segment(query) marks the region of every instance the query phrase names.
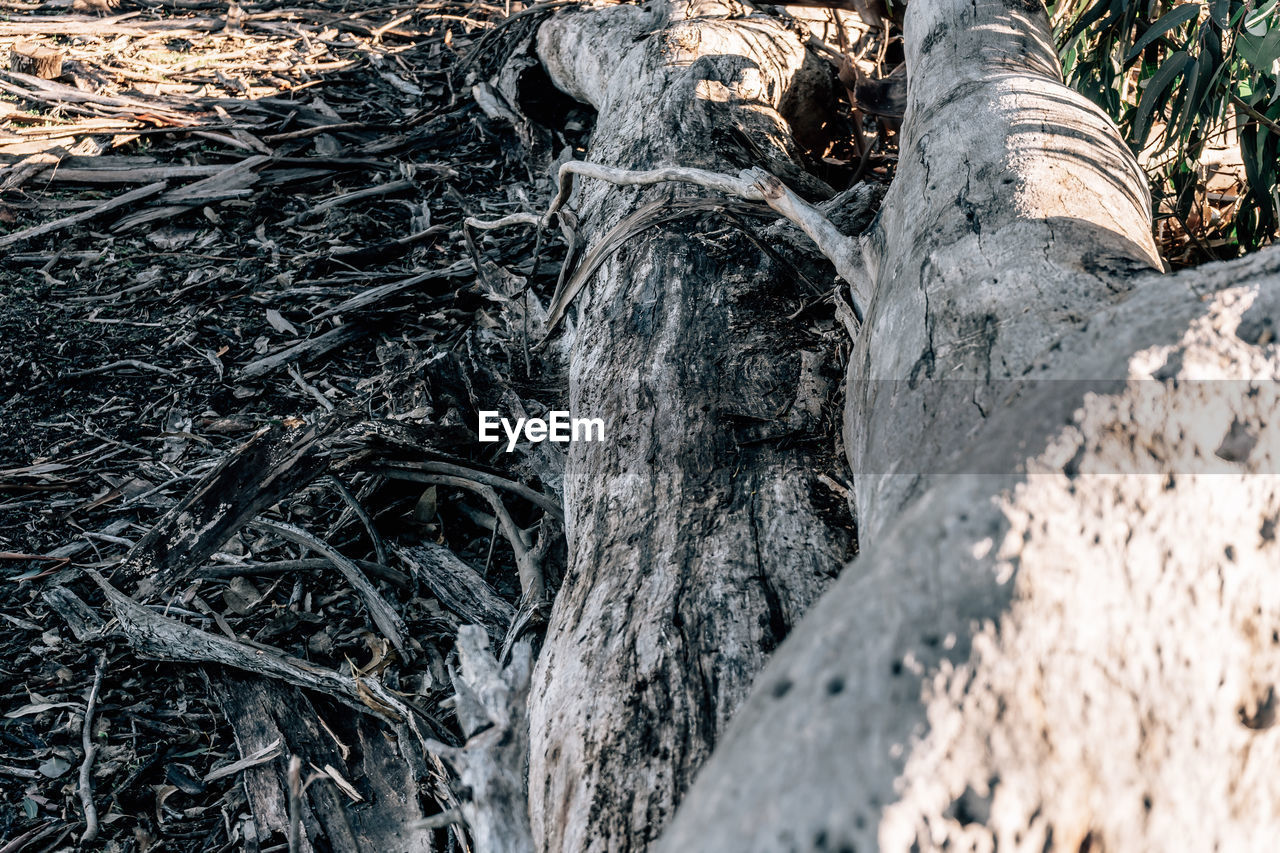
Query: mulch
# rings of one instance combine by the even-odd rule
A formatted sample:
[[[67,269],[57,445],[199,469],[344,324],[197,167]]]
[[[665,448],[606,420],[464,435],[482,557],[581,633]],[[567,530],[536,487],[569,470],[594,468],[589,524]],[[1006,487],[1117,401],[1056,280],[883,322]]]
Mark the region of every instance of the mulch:
[[[243,774],[285,757],[287,744],[244,764],[215,665],[131,643],[111,589],[190,640],[209,636],[327,673],[308,695],[336,742],[360,737],[350,696],[324,693],[375,675],[435,739],[459,744],[450,671],[457,627],[478,621],[500,647],[522,598],[516,557],[503,523],[510,521],[553,583],[563,561],[562,533],[545,497],[558,489],[555,451],[509,455],[473,439],[477,408],[532,415],[565,405],[556,371],[532,348],[564,251],[524,230],[469,234],[463,218],[533,210],[548,191],[508,124],[485,115],[468,91],[507,6],[471,3],[129,1],[119,7],[77,2],[5,3],[0,18],[0,55],[40,48],[60,54],[60,73],[51,79],[0,69],[0,764],[0,851],[74,847],[86,827],[80,772],[92,742],[88,773],[102,850],[288,849],[284,837],[252,837]],[[369,793],[354,762],[312,784]],[[424,814],[448,808],[444,785],[422,793]],[[462,831],[436,827],[438,849],[463,849]],[[163,582],[146,582],[139,568],[164,566]]]

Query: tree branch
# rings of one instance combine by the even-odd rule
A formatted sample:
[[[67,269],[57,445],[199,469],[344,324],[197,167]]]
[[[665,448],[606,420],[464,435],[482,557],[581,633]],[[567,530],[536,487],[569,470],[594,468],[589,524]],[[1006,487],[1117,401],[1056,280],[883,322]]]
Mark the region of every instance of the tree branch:
[[[523,641],[514,645],[511,662],[504,670],[489,651],[487,631],[479,625],[460,626],[457,644],[462,673],[453,673],[457,716],[468,742],[459,749],[432,741],[427,746],[457,767],[461,783],[470,793],[470,799],[461,804],[461,812],[474,834],[476,849],[496,853],[531,853],[534,849],[526,800],[526,779],[529,745],[527,701],[532,665],[531,647]]]
[[[871,282],[863,261],[859,239],[841,233],[822,212],[798,196],[776,177],[759,168],[744,170],[736,176],[697,168],[665,167],[649,170],[628,170],[582,161],[569,161],[560,167],[557,177],[558,192],[541,218],[531,213],[513,214],[493,221],[469,217],[466,225],[484,231],[520,224],[548,228],[568,200],[574,174],[601,180],[620,186],[648,186],[671,182],[687,183],[749,201],[763,201],[780,216],[798,226],[814,243],[818,249],[836,268],[837,272],[850,286],[854,311],[861,321],[871,294]]]

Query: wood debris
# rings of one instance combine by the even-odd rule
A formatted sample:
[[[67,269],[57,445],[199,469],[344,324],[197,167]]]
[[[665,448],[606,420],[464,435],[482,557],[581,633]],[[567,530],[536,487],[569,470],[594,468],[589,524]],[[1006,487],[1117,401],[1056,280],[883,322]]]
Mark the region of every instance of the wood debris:
[[[0,719],[0,785],[15,808],[0,814],[0,836],[38,850],[71,843],[89,828],[83,797],[95,808],[98,844],[198,851],[287,847],[290,822],[289,760],[299,758],[303,783],[296,802],[300,849],[444,849],[471,844],[465,823],[421,827],[428,816],[458,811],[449,771],[428,745],[460,746],[467,738],[451,707],[458,626],[480,620],[494,643],[516,632],[536,641],[537,614],[517,611],[530,581],[558,584],[564,567],[557,458],[533,447],[509,455],[474,441],[478,408],[537,413],[566,405],[553,364],[528,353],[527,333],[555,286],[563,251],[516,234],[465,235],[463,218],[539,208],[551,185],[530,183],[516,138],[474,106],[466,73],[485,73],[485,59],[457,69],[508,11],[491,3],[217,3],[210,0],[126,0],[118,6],[18,0],[0,22],[0,257],[7,263],[0,287],[0,564],[4,705]],[[96,673],[103,673],[90,726],[82,721]]]

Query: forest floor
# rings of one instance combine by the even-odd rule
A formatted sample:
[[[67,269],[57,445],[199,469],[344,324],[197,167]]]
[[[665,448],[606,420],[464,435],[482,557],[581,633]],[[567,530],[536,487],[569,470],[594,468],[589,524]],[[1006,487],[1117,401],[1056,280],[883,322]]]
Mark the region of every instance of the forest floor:
[[[434,588],[387,548],[447,547],[484,579],[500,611],[520,595],[512,549],[495,531],[494,505],[477,490],[426,482],[420,464],[431,459],[553,490],[554,465],[522,469],[503,454],[481,455],[469,428],[477,408],[565,408],[559,381],[529,350],[540,308],[556,282],[563,251],[549,244],[537,259],[527,228],[470,237],[461,220],[531,209],[526,193],[541,191],[510,128],[487,118],[467,91],[464,58],[483,59],[485,36],[509,10],[480,3],[280,2],[134,1],[97,14],[76,2],[6,3],[0,19],[0,54],[41,46],[60,55],[62,72],[49,79],[0,70],[0,689],[0,850],[69,849],[85,830],[80,778],[92,684],[102,682],[87,736],[97,747],[90,773],[103,850],[284,849],[284,837],[245,828],[250,809],[241,780],[236,734],[202,667],[144,660],[114,631],[102,592],[83,572],[114,572],[195,488],[208,483],[253,435],[269,441],[303,423],[320,424],[325,465],[272,503],[269,516],[305,528],[341,553],[370,560],[375,588],[401,614],[410,649],[389,656],[358,597],[320,559],[286,571],[310,550],[259,529],[241,528],[143,603],[173,621],[340,672],[378,671],[442,740],[458,742],[447,663],[458,624],[500,617]],[[506,490],[500,498],[520,528],[537,528],[542,510]],[[320,697],[336,739],[351,743],[351,712]],[[366,787],[355,764],[334,769],[358,792]],[[437,829],[444,850],[464,837]]]
[[[533,553],[553,588],[564,561],[555,505],[561,459],[553,444],[522,455],[475,443],[473,428],[479,408],[532,416],[567,407],[557,351],[539,349],[565,250],[523,228],[476,233],[463,220],[539,210],[550,196],[550,173],[528,166],[581,155],[593,116],[534,79],[521,106],[555,119],[540,127],[502,109],[500,95],[482,84],[554,2],[528,12],[474,2],[138,0],[6,0],[0,8],[0,51],[57,58],[57,74],[0,73],[0,851],[70,849],[86,829],[81,769],[92,741],[88,775],[103,850],[287,850],[280,825],[254,827],[250,816],[285,769],[288,743],[255,751],[216,666],[140,653],[124,634],[95,571],[176,630],[214,635],[331,673],[377,674],[435,739],[458,744],[450,669],[458,625],[480,622],[502,643],[522,601],[517,548]],[[376,796],[360,767],[362,731],[348,697],[313,695],[302,711],[319,719],[335,756],[321,783],[341,791],[354,825]],[[813,153],[817,171],[841,189],[856,174],[887,182],[892,170],[891,145],[860,166],[847,145]],[[344,557],[371,582],[357,589],[342,581],[326,548]],[[421,797],[424,816],[451,807],[443,777]],[[465,834],[436,822],[436,849],[467,849]],[[401,620],[391,644],[376,615],[385,605]],[[252,522],[260,517],[303,530],[304,541]],[[158,587],[138,583],[144,568],[165,579]]]

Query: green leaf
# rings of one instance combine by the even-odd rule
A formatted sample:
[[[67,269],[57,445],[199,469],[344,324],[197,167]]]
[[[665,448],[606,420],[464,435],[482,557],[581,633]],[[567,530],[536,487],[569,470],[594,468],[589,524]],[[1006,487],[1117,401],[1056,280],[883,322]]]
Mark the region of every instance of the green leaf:
[[[1248,33],[1241,33],[1237,41],[1237,52],[1249,65],[1258,70],[1268,73],[1273,73],[1273,66],[1280,58],[1280,25],[1260,36],[1253,35]]]
[[[1239,137],[1240,149],[1246,177],[1247,195],[1254,203],[1243,206],[1242,210],[1253,208],[1253,216],[1245,223],[1240,236],[1242,244],[1249,248],[1255,247],[1272,232],[1275,226],[1275,210],[1268,190],[1275,179],[1274,169],[1275,137],[1273,133],[1268,145],[1268,131],[1255,122],[1242,125]],[[1248,121],[1251,117],[1242,114],[1240,119]]]
[[[1275,9],[1279,0],[1269,0],[1245,18],[1244,25],[1246,30],[1252,35],[1261,36],[1265,34],[1268,28],[1268,17]]]
[[[1230,0],[1209,0],[1209,4],[1210,19],[1221,28],[1225,29],[1229,27],[1230,23],[1228,19],[1229,12]]]
[[[29,797],[24,797],[22,803],[23,810],[25,815],[28,819],[35,819],[39,812],[39,806],[34,800]]]
[[[1187,72],[1186,80],[1190,83],[1179,119],[1171,126],[1168,139],[1178,138],[1185,140],[1200,114],[1200,108],[1207,92],[1214,68],[1204,55],[1195,61],[1193,69]]]
[[[1174,29],[1198,18],[1201,8],[1197,3],[1179,6],[1161,18],[1142,34],[1127,53],[1124,60],[1126,66],[1132,62],[1146,47],[1165,34]]]
[[[1105,15],[1112,5],[1111,0],[1100,0],[1087,10],[1071,28],[1063,41],[1063,45],[1070,45],[1085,31]],[[1104,28],[1119,15],[1116,12],[1100,30]]]
[[[1165,96],[1177,79],[1185,74],[1194,63],[1193,59],[1184,49],[1174,53],[1165,61],[1148,82],[1139,102],[1133,125],[1132,138],[1136,145],[1144,148],[1156,107],[1164,104]]]

